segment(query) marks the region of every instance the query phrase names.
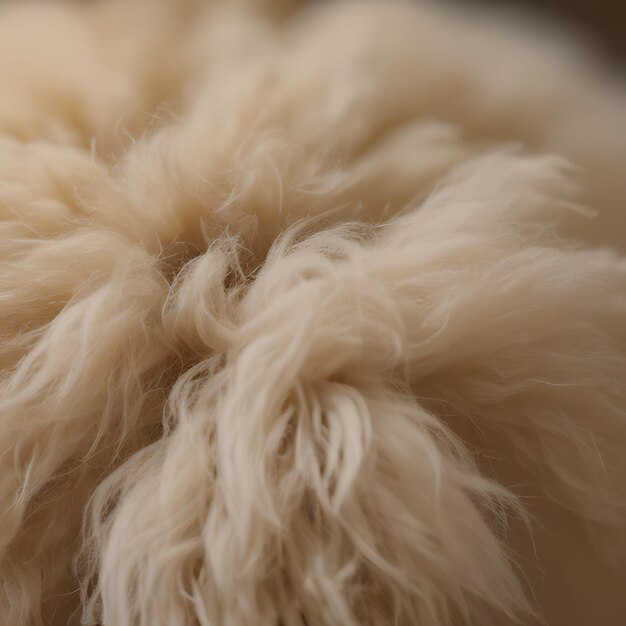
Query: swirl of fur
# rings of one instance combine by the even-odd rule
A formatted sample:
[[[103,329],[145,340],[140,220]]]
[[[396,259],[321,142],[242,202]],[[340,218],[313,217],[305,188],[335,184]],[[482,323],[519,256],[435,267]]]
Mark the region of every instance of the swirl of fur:
[[[0,317],[0,619],[9,626],[84,624],[115,626],[355,626],[537,623],[617,626],[625,604],[618,583],[626,568],[626,213],[626,141],[613,130],[626,125],[624,88],[565,42],[539,41],[534,46],[488,14],[476,23],[457,11],[411,2],[340,2],[301,7],[295,2],[102,1],[91,3],[7,3],[0,12]]]

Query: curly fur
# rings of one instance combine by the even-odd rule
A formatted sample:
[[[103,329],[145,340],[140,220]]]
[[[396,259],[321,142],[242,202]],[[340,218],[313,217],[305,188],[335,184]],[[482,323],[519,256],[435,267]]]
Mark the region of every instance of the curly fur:
[[[626,572],[626,234],[626,139],[626,95],[622,84],[568,42],[488,14],[472,21],[460,10],[406,2],[337,2],[301,7],[294,2],[101,1],[92,3],[9,2],[0,9],[0,617],[7,626],[102,624],[108,626],[373,625],[529,624],[618,626],[626,608],[619,585]]]

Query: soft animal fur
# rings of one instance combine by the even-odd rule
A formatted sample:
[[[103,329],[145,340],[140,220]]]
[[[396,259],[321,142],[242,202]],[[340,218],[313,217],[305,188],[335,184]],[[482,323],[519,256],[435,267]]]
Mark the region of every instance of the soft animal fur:
[[[101,0],[91,3],[11,2],[0,8],[0,621],[3,626],[102,624],[109,626],[353,626],[547,623],[551,626],[620,626],[626,613],[626,259],[626,95],[623,85],[570,44],[525,23],[417,2],[210,2],[143,0]]]

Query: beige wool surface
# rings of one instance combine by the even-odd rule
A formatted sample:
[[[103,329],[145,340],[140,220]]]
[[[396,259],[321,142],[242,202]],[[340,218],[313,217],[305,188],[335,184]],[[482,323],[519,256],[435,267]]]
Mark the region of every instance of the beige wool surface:
[[[100,0],[80,3],[13,1],[0,5],[0,626],[215,626],[422,626],[544,624],[551,626],[622,626],[626,620],[626,87],[577,43],[527,21],[417,1],[290,2]]]

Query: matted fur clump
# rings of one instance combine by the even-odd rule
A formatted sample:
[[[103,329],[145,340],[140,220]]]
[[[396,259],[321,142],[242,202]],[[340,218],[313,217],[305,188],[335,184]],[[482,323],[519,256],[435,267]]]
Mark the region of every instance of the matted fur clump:
[[[626,96],[624,88],[575,49],[520,23],[410,2],[271,3],[102,0],[91,3],[11,2],[0,8],[0,619],[7,626],[98,624],[109,626],[294,626],[528,624],[617,626],[623,624],[626,539],[626,260]]]

